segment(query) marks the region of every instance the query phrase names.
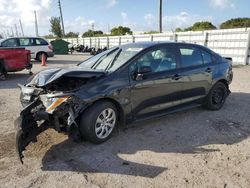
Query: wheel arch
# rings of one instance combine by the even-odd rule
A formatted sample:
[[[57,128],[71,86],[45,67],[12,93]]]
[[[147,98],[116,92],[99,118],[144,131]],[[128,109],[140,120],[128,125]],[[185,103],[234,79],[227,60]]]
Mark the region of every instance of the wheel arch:
[[[229,85],[227,80],[225,79],[219,79],[214,85],[219,82],[220,82],[224,84],[225,84],[225,85],[229,91]]]
[[[48,56],[47,52],[43,51],[38,51],[36,54],[36,59],[37,59],[39,54],[44,53],[48,58]]]
[[[115,105],[116,108],[118,112],[118,120],[121,125],[124,125],[125,123],[125,116],[124,111],[120,103],[116,100],[112,98],[106,97],[102,98],[100,98],[91,103],[88,108],[91,106],[92,106],[98,102],[100,102],[105,101],[110,102]]]

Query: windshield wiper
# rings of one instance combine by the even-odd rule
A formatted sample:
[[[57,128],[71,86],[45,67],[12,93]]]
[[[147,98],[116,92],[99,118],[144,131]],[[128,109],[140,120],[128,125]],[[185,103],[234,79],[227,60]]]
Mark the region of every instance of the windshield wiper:
[[[116,48],[115,48],[111,51],[103,56],[100,57],[91,67],[91,69],[95,69],[101,62],[100,60],[101,60],[109,55],[118,49],[120,48],[118,47]]]
[[[120,54],[122,50],[123,49],[120,49],[115,56],[113,60],[113,61],[110,62],[106,68],[105,71],[108,71],[114,64]]]

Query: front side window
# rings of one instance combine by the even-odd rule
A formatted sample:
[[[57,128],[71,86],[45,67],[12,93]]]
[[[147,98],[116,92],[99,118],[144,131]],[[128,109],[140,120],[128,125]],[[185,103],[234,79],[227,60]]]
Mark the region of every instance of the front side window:
[[[162,47],[154,50],[152,50],[146,53],[137,60],[134,65],[131,66],[131,69],[140,69],[140,67],[146,66],[151,68],[153,74],[154,73],[161,72],[176,69],[177,64],[176,63],[176,59],[174,51],[173,51],[170,49]]]
[[[2,41],[2,46],[5,47],[17,47],[18,46],[17,41],[15,38],[13,39],[9,39],[3,42]]]
[[[201,65],[203,64],[203,60],[202,55],[200,49],[199,49],[195,47],[180,47],[181,63],[182,61],[181,67],[189,67],[194,66]]]

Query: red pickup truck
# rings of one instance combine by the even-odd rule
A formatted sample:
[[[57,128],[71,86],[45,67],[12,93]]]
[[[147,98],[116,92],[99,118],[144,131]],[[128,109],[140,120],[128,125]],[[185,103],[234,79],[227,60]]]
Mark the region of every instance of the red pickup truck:
[[[24,69],[28,69],[29,70],[29,74],[32,74],[31,70],[32,66],[32,65],[30,62],[31,59],[30,52],[29,50],[25,50],[24,48],[0,48],[0,80],[5,80],[6,74],[9,72],[15,72],[20,71]]]

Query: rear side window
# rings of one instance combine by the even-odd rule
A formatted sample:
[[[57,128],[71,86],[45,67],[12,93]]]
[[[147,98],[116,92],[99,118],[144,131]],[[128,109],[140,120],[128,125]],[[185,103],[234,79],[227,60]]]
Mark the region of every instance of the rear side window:
[[[14,37],[14,39],[8,39],[3,42],[2,43],[2,47],[17,47],[18,45],[17,41]]]
[[[19,40],[20,46],[31,46],[32,45],[31,40],[32,39],[26,38],[20,38]]]
[[[203,64],[203,60],[202,55],[200,49],[199,49],[195,47],[180,47],[180,51],[181,59],[182,62],[181,67],[189,67],[194,66],[201,65]]]
[[[35,38],[35,44],[38,45],[48,45],[47,41],[46,41],[43,39],[39,38]]]
[[[209,53],[203,50],[201,51],[202,55],[204,64],[212,63],[213,62],[212,57],[213,56]]]

